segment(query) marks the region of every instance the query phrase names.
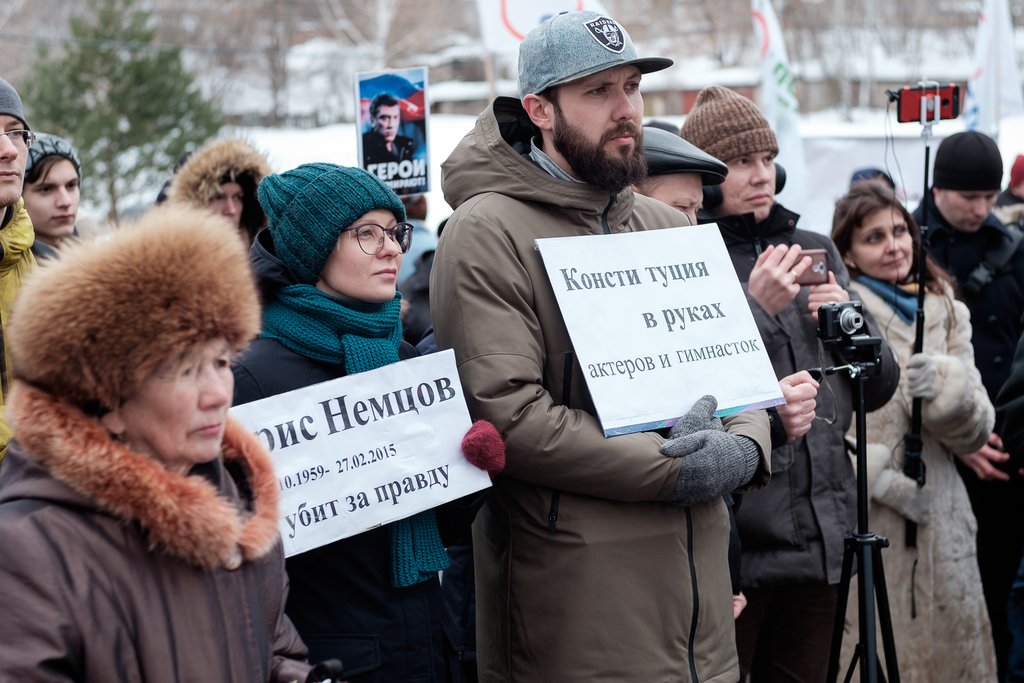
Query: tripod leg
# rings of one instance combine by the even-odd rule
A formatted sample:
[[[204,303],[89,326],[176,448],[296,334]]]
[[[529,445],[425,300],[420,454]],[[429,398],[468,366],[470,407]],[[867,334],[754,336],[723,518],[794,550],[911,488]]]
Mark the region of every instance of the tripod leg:
[[[878,553],[869,536],[857,535],[858,561],[858,598],[860,642],[863,648],[863,654],[861,660],[861,683],[877,683],[879,668],[877,664],[877,641],[875,625],[874,578],[875,557]]]
[[[878,617],[889,683],[899,683],[899,674],[893,628],[881,553],[877,551],[874,555],[875,583],[875,590],[878,609]]]
[[[839,661],[844,630],[852,571],[855,552],[853,539],[848,537],[845,541],[843,564],[839,587],[833,634],[831,646],[829,663],[826,681],[830,683],[837,683],[839,671]]]
[[[844,678],[844,683],[851,683],[857,665],[861,658],[861,653],[862,647],[859,642],[854,648],[854,652],[852,656],[851,661]]]

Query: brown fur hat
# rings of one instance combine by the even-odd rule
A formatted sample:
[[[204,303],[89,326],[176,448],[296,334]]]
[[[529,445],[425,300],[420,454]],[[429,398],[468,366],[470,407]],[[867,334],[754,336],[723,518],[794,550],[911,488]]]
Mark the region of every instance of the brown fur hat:
[[[242,217],[242,225],[248,233],[250,240],[261,229],[266,226],[267,221],[256,197],[256,189],[263,178],[272,172],[265,157],[250,144],[240,139],[223,139],[210,142],[192,153],[175,174],[168,190],[168,198],[171,202],[184,203],[200,208],[208,207],[220,190],[221,185],[226,182],[237,182],[241,187],[244,195]]]
[[[234,348],[241,348],[258,333],[261,321],[256,289],[244,246],[230,226],[209,212],[178,205],[149,210],[136,224],[123,227],[101,241],[70,246],[59,258],[42,266],[27,279],[15,301],[7,336],[12,358],[12,376],[87,410],[111,409],[132,395],[163,362],[176,358],[198,343],[222,337]]]

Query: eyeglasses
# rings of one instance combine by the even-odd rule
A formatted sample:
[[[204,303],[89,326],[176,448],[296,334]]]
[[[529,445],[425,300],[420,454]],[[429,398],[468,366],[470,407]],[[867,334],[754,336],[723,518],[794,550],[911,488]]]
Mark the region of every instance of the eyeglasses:
[[[26,149],[30,148],[36,139],[36,134],[29,130],[20,129],[0,132],[1,134],[6,136],[16,148],[22,149]]]
[[[358,243],[362,251],[368,255],[376,255],[383,249],[385,242],[385,236],[389,237],[398,244],[403,254],[408,252],[411,246],[413,227],[410,223],[402,222],[388,228],[372,223],[367,223],[350,226],[341,231],[345,232],[351,230],[355,231]]]

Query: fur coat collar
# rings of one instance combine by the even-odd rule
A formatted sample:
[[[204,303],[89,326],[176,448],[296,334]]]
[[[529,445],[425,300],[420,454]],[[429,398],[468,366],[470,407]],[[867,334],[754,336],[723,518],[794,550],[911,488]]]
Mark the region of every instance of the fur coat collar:
[[[21,381],[15,381],[9,394],[7,412],[18,440],[38,466],[106,513],[141,526],[148,536],[150,547],[204,568],[237,568],[243,560],[254,560],[266,556],[278,541],[278,486],[269,457],[257,440],[240,423],[228,417],[222,449],[223,461],[240,463],[248,481],[238,489],[250,491],[249,506],[221,495],[211,482],[200,475],[184,476],[170,472],[158,462],[114,439],[101,424],[70,404]]]

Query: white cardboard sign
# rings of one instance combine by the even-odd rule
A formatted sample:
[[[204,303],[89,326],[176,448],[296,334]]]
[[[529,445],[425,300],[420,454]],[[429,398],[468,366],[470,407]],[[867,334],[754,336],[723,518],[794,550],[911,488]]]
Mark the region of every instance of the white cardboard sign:
[[[750,309],[716,224],[626,233],[540,239],[536,242],[606,436],[655,429],[674,424],[702,395],[711,394],[717,397],[720,415],[785,403]]]
[[[467,462],[461,452],[461,440],[471,425],[452,350],[448,350],[292,391],[232,408],[231,414],[251,429],[270,451],[281,491],[280,526],[286,556],[294,555],[437,506],[490,486],[489,475]]]

